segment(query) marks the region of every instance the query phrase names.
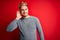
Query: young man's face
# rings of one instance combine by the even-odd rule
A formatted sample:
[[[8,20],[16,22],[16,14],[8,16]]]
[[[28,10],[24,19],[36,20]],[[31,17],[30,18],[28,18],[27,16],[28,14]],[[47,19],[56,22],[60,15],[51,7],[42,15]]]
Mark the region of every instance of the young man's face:
[[[21,15],[25,17],[28,16],[28,7],[26,6],[21,6]]]

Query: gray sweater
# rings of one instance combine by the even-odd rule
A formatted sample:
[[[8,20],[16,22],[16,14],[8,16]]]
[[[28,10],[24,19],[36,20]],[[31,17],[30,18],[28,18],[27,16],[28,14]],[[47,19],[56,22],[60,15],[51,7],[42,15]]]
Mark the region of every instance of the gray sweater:
[[[8,25],[7,30],[8,32],[12,32],[14,30],[18,27],[20,31],[20,40],[37,40],[36,32],[36,28],[37,29],[40,36],[40,39],[43,40],[44,40],[44,37],[43,32],[41,26],[41,24],[40,24],[38,19],[36,17],[32,16],[28,18],[22,18],[18,20],[14,19],[16,20],[14,20]]]

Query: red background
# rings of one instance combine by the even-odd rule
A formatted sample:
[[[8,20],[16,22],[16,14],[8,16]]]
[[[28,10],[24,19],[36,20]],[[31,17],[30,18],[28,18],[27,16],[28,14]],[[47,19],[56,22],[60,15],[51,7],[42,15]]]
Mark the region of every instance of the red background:
[[[38,17],[41,22],[42,27],[44,34],[45,40],[60,40],[60,1],[58,0],[25,0],[28,4],[29,10],[29,14],[34,16]],[[18,28],[12,32],[6,32],[6,28],[11,21],[16,18],[16,11],[18,10],[18,6],[19,2],[23,1],[21,0],[0,0],[0,40],[19,40],[19,33]],[[37,31],[37,36],[38,40],[39,40],[39,36]]]

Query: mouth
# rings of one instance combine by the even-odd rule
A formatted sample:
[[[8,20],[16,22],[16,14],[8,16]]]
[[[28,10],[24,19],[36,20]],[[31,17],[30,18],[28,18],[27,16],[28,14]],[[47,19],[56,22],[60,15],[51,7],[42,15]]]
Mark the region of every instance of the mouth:
[[[22,14],[27,14],[25,12]]]

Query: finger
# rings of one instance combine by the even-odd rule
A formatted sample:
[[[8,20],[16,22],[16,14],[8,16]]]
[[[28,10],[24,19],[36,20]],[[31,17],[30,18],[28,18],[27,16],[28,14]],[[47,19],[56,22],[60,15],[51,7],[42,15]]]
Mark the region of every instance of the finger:
[[[17,11],[18,14],[20,14],[20,11]]]
[[[18,10],[16,16],[20,16],[20,12]]]

